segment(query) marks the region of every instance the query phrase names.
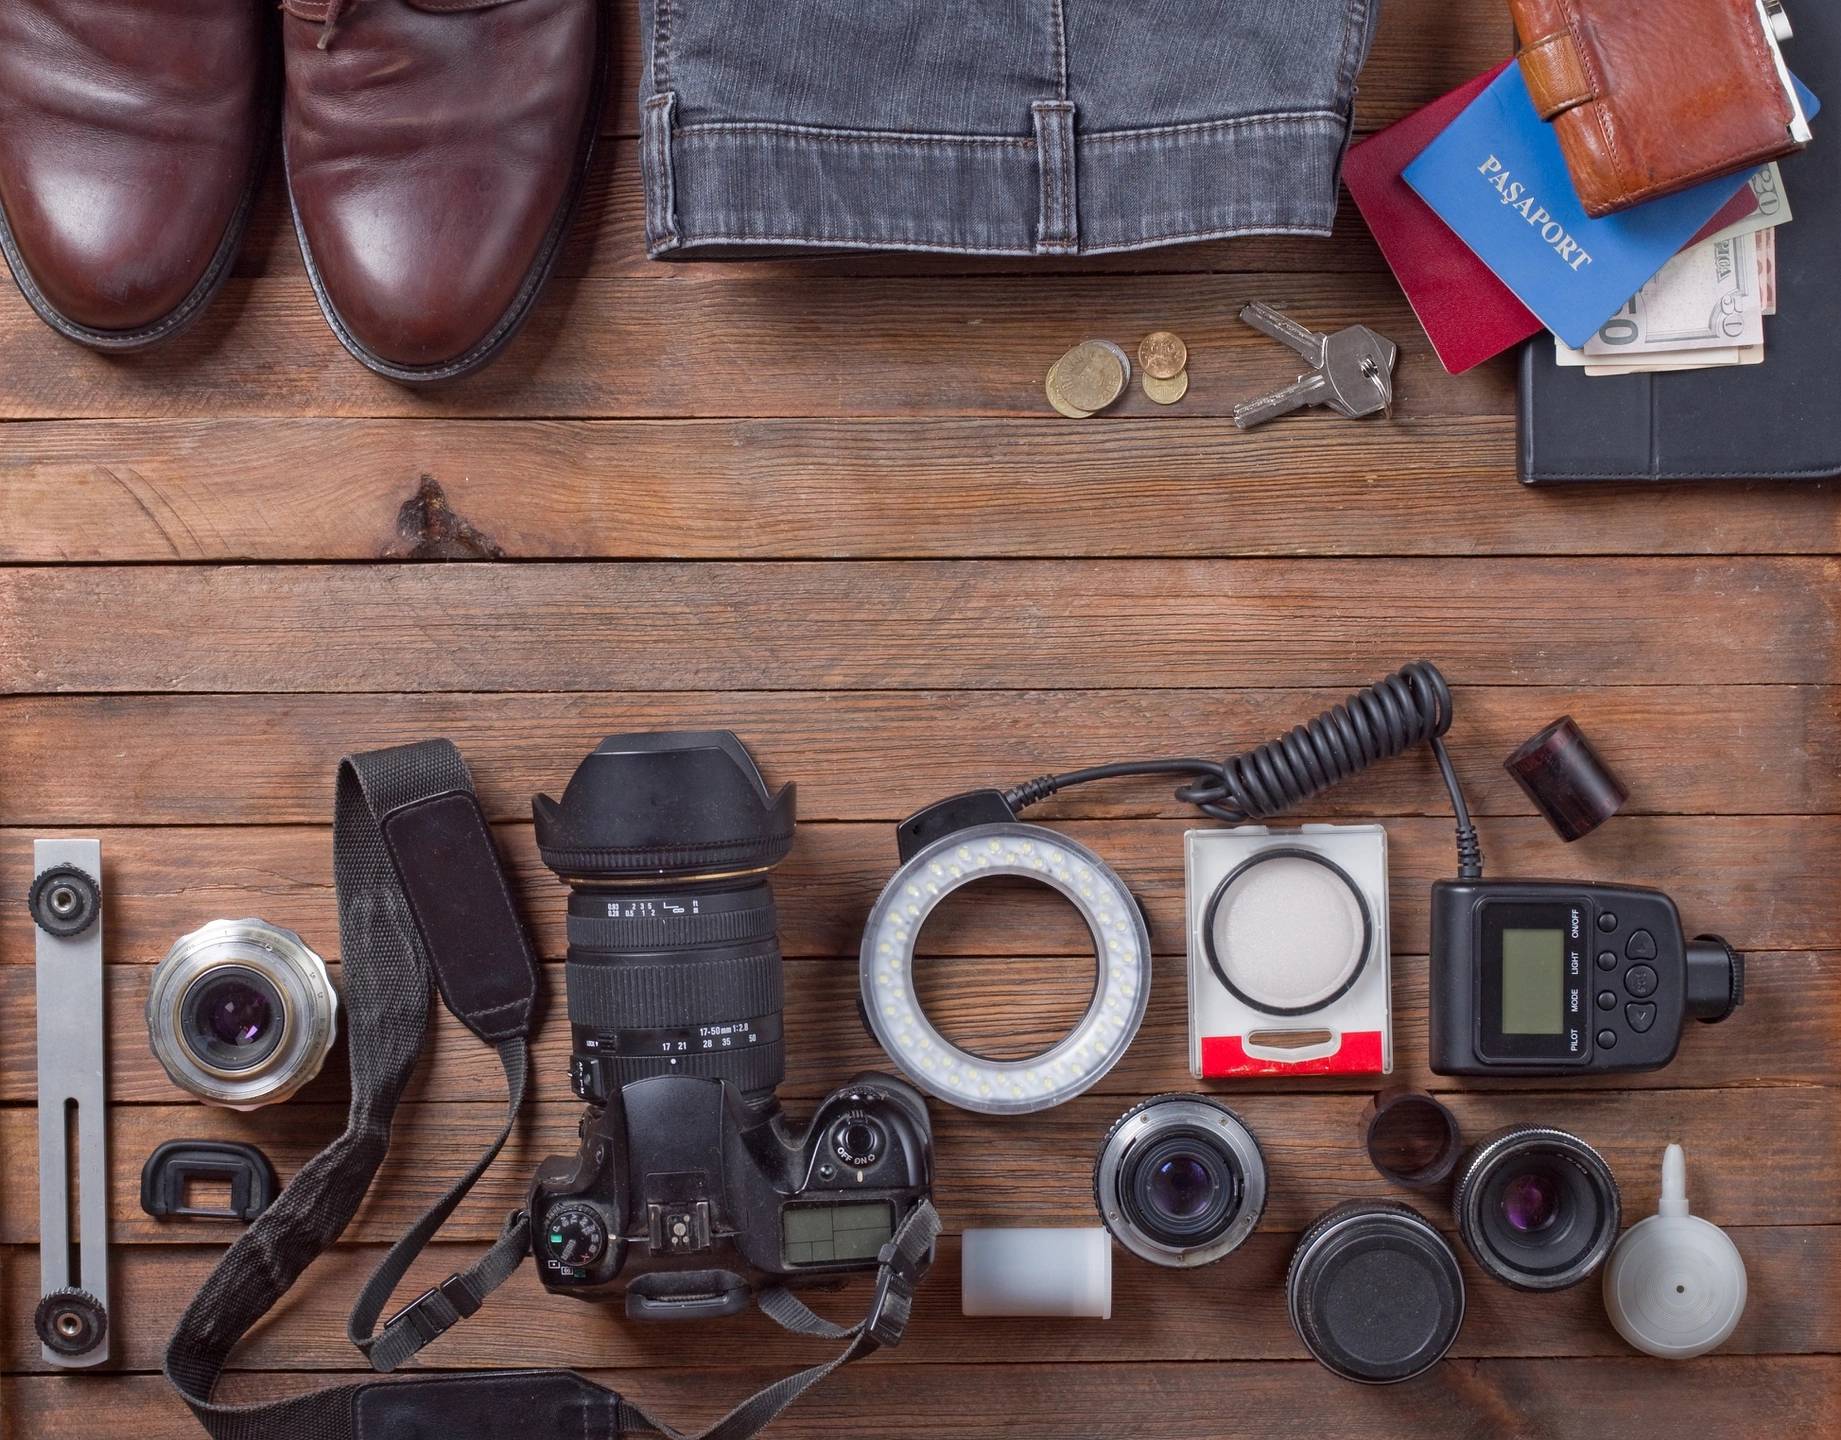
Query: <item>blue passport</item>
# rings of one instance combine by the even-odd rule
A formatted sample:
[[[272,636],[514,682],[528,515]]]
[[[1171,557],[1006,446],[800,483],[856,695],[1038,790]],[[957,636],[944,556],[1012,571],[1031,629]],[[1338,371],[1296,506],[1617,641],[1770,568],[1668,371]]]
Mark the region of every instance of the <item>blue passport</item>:
[[[1577,197],[1554,128],[1541,121],[1530,100],[1519,66],[1511,65],[1403,171],[1408,184],[1549,329],[1570,345],[1581,346],[1647,282],[1749,179],[1749,172],[1726,177],[1602,218],[1588,217]],[[1808,115],[1815,114],[1814,97],[1799,85]]]

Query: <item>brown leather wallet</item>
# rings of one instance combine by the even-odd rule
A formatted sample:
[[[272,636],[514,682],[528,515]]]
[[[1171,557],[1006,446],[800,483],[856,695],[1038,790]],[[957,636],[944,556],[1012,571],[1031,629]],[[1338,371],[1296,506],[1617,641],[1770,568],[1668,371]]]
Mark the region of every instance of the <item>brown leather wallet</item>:
[[[1779,5],[1753,0],[1508,0],[1521,43],[1518,59],[1537,112],[1554,126],[1581,201],[1591,216],[1607,215],[1723,175],[1751,169],[1803,148],[1808,132],[1771,31],[1774,18],[1787,34]]]

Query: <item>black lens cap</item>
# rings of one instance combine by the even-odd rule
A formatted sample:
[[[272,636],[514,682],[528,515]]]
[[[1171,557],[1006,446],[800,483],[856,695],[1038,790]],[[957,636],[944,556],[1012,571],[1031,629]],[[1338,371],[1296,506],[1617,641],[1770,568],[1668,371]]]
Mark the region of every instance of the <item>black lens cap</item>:
[[[1390,1202],[1350,1202],[1325,1213],[1304,1233],[1291,1260],[1287,1278],[1288,1303],[1293,1326],[1313,1356],[1338,1376],[1365,1383],[1382,1384],[1406,1380],[1423,1373],[1443,1357],[1458,1336],[1466,1306],[1463,1279],[1456,1255],[1442,1235],[1412,1207]]]

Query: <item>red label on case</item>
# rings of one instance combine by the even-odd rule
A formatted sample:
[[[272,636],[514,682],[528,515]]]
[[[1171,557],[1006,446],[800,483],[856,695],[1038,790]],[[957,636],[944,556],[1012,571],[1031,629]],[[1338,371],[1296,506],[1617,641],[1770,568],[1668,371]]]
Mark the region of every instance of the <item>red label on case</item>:
[[[1380,1031],[1345,1032],[1340,1038],[1339,1048],[1333,1054],[1291,1062],[1247,1055],[1241,1036],[1204,1036],[1200,1043],[1202,1078],[1217,1078],[1269,1074],[1374,1074],[1384,1072],[1383,1038]]]

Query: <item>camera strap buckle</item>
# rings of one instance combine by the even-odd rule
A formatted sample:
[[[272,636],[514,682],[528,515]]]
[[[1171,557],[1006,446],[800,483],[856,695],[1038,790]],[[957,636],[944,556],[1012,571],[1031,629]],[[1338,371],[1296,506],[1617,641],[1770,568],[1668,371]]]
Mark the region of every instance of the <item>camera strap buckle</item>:
[[[386,1321],[382,1329],[387,1334],[405,1324],[413,1330],[422,1345],[432,1342],[460,1320],[469,1317],[479,1309],[481,1302],[464,1276],[456,1273],[426,1291]]]
[[[878,1253],[879,1269],[871,1307],[864,1324],[864,1333],[878,1345],[892,1347],[900,1344],[910,1317],[915,1290],[931,1264],[941,1222],[930,1201],[922,1200]]]
[[[350,1337],[378,1373],[393,1371],[460,1321],[477,1313],[485,1299],[518,1268],[529,1246],[529,1217],[521,1211],[511,1213],[498,1240],[471,1268],[450,1276],[399,1310],[373,1334],[367,1326],[353,1326]],[[413,1235],[399,1245],[401,1265],[384,1264],[367,1288],[367,1304],[377,1300],[378,1291],[386,1298],[390,1287],[421,1247]]]

